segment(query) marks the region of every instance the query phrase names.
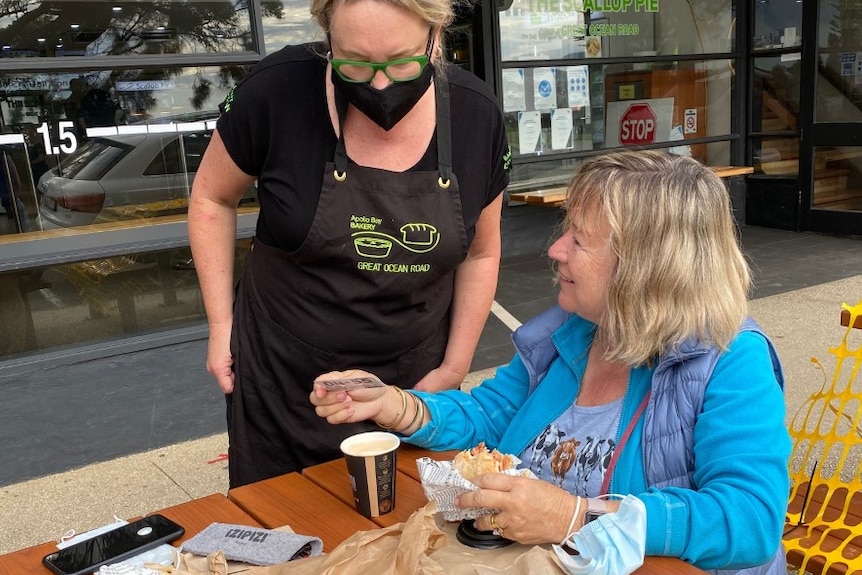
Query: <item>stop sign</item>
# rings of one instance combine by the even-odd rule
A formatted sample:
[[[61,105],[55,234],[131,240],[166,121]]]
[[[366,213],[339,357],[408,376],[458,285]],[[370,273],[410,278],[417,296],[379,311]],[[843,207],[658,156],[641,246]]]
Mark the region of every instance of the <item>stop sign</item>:
[[[655,114],[649,105],[645,103],[632,104],[620,118],[619,137],[621,145],[639,145],[652,143],[655,141],[656,121],[657,119]]]

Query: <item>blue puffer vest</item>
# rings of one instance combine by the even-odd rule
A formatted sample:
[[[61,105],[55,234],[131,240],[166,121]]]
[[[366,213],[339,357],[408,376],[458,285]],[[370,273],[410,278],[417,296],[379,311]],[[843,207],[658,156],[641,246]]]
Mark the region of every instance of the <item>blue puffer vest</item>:
[[[643,436],[644,465],[648,485],[656,487],[676,486],[691,489],[694,466],[693,447],[693,432],[698,415],[702,409],[704,392],[720,354],[718,349],[695,340],[685,342],[677,349],[660,358],[653,375],[651,396],[644,413]],[[530,375],[530,390],[535,389],[558,354],[550,336],[570,318],[571,314],[556,305],[536,317],[514,333],[512,339]],[[739,570],[709,570],[716,575],[787,575],[787,566],[784,547],[780,546],[770,561],[760,566]],[[783,389],[784,377],[777,353],[772,343],[755,321],[747,318],[739,331],[752,331],[761,335],[767,342],[777,382]]]

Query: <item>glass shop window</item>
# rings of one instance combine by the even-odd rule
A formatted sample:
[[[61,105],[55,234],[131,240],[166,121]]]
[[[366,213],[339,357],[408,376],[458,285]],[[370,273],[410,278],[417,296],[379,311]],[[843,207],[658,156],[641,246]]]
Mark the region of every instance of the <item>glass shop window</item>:
[[[255,50],[248,4],[224,0],[184,2],[169,0],[165,2],[105,2],[83,1],[45,2],[33,0],[24,0],[15,3],[15,9],[5,11],[0,23],[0,57],[11,58],[56,57],[93,57],[143,55],[230,53]]]

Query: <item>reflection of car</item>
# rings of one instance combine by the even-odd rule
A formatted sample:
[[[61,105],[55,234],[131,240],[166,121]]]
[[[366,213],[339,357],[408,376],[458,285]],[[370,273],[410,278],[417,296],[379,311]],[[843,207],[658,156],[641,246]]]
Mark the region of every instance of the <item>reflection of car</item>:
[[[211,137],[211,131],[181,133],[159,133],[118,135],[92,138],[39,179],[38,188],[40,214],[46,227],[57,226],[70,227],[120,219],[128,219],[180,213],[185,211],[194,176]],[[256,190],[251,186],[242,203],[255,202]]]

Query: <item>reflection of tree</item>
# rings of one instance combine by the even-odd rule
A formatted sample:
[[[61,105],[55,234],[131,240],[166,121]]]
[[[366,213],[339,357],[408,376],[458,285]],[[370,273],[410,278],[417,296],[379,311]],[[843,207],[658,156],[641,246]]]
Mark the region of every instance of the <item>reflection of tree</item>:
[[[829,26],[829,33],[826,40],[827,57],[820,63],[819,78],[828,82],[858,108],[860,103],[860,96],[855,83],[856,69],[849,75],[842,75],[842,53],[850,53],[857,54],[862,44],[862,9],[852,6],[848,7],[839,4],[833,8],[833,14]],[[823,42],[821,38],[821,47]]]
[[[255,38],[252,33],[248,0],[177,2],[166,0],[151,2],[107,2],[51,0],[41,2],[34,0],[0,0],[0,42],[9,49],[2,50],[0,57],[20,56],[123,55],[221,53],[255,50]],[[86,82],[93,88],[111,89],[118,80],[167,80],[183,74],[183,68],[167,68],[114,70],[89,75]],[[195,110],[203,110],[212,92],[213,84],[199,70],[193,82],[191,104]],[[218,88],[225,89],[240,79],[245,73],[244,66],[221,66],[218,75]],[[261,0],[262,17],[284,18],[284,7],[281,0]],[[151,91],[139,91],[135,97],[135,112],[152,110],[157,103]]]
[[[10,22],[0,33],[0,41],[11,48],[3,54],[32,56],[212,53],[253,50],[254,46],[247,0],[229,0],[206,2],[73,2],[58,0],[39,2],[35,0],[0,0],[0,22]],[[262,0],[263,15],[283,18],[283,6],[280,0]]]
[[[212,82],[203,76],[202,70],[199,69],[195,77],[193,84],[193,95],[191,103],[195,110],[199,110],[203,109],[211,94]],[[246,66],[222,66],[219,68],[218,83],[218,88],[223,91],[239,82],[247,72]]]
[[[731,2],[727,0],[714,0],[710,2],[693,2],[689,0],[666,0],[661,3],[661,14],[657,21],[656,48],[660,54],[727,52],[731,49],[731,42],[728,34],[730,22],[727,15],[731,13]]]
[[[190,103],[194,110],[205,110],[213,91],[215,85],[222,93],[241,80],[248,71],[248,67],[241,65],[227,65],[219,67],[215,82],[205,75],[203,68],[198,68],[191,83],[192,95]],[[180,76],[184,73],[185,68],[170,68],[132,69],[112,72],[111,83],[122,82],[156,82],[167,81]],[[151,90],[137,90],[135,94],[135,109],[131,112],[138,113],[155,109],[158,104],[158,100]],[[214,111],[216,106],[211,105],[210,109]],[[144,120],[148,118],[138,118]]]

